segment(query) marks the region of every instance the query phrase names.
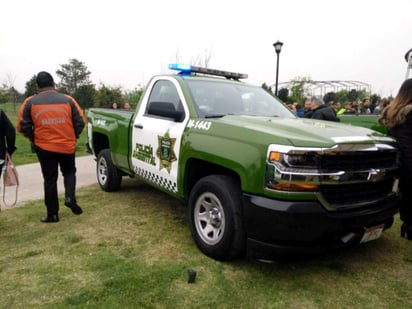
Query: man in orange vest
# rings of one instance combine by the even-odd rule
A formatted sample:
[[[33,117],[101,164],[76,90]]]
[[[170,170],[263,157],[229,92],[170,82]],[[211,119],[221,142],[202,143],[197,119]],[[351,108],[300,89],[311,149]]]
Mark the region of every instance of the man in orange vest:
[[[65,196],[65,205],[70,208],[73,213],[77,215],[81,214],[82,210],[77,203],[75,195],[76,185],[76,175],[75,154],[76,140],[84,128],[85,124],[82,111],[75,99],[68,95],[63,94],[56,91],[53,78],[48,72],[42,71],[37,74],[36,81],[38,90],[38,94],[27,98],[23,103],[19,112],[18,119],[17,130],[31,141],[40,163],[44,181],[44,195],[45,205],[47,209],[47,216],[41,218],[41,222],[47,223],[59,221],[59,206],[57,185],[58,171],[59,166],[64,178]]]

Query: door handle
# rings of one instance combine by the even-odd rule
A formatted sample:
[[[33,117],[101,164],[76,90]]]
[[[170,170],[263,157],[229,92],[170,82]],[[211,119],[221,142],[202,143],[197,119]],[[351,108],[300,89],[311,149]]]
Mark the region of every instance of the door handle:
[[[141,124],[135,124],[134,127],[139,129],[143,129],[143,125]]]

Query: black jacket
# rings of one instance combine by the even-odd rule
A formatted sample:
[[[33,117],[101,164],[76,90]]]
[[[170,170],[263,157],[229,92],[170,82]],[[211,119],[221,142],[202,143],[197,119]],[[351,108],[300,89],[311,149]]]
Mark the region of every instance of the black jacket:
[[[406,117],[401,120],[401,117],[399,117],[400,120],[398,124],[392,128],[388,130],[389,135],[396,138],[399,143],[400,151],[400,162],[402,167],[401,172],[406,178],[412,179],[412,108],[410,104],[407,108],[403,108],[407,113]],[[400,116],[404,111],[400,111],[397,116]]]
[[[334,121],[338,122],[339,120],[339,118],[337,118],[336,113],[333,108],[326,105],[321,105],[315,109],[312,110],[312,112],[308,118],[323,120]]]
[[[389,135],[396,138],[399,144],[400,152],[400,162],[401,166],[400,173],[400,179],[399,186],[402,197],[400,207],[400,219],[404,222],[412,224],[412,190],[411,192],[412,184],[412,104],[408,104],[397,113],[395,117],[395,126],[388,129]],[[386,110],[384,110],[382,118],[386,118]]]
[[[14,127],[7,116],[4,112],[4,111],[0,109],[0,159],[4,159],[6,154],[6,150],[10,155],[16,150],[15,143],[16,135],[16,131]]]

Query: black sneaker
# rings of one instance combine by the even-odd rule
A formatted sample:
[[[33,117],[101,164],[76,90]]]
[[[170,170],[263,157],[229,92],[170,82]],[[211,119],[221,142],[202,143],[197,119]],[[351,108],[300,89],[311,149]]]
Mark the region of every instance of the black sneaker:
[[[59,218],[58,215],[47,215],[46,217],[42,217],[41,220],[42,223],[55,223],[59,222]]]
[[[65,203],[65,206],[71,209],[72,213],[78,215],[82,214],[83,211],[81,207],[75,202],[73,203]]]

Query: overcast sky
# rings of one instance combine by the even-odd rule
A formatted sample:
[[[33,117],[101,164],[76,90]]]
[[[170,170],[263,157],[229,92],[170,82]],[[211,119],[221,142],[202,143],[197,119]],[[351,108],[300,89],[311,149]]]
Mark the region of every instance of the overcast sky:
[[[248,1],[238,0],[148,0],[144,1],[110,0],[91,1],[68,0],[14,0],[2,2],[0,24],[0,83],[11,79],[18,90],[23,91],[25,84],[33,75],[43,70],[50,71],[58,83],[55,72],[72,58],[82,61],[92,73],[91,78],[96,85],[118,86],[131,90],[147,83],[150,77],[155,74],[168,72],[167,65],[178,60],[186,63],[205,54],[211,54],[209,67],[249,74],[248,82],[259,85],[263,83],[274,85],[276,76],[276,54],[272,44],[278,40],[284,43],[279,60],[279,83],[299,77],[309,77],[313,80],[355,80],[371,84],[373,92],[384,96],[395,95],[406,74],[405,53],[412,48],[412,0],[299,0],[269,1],[257,0]]]

